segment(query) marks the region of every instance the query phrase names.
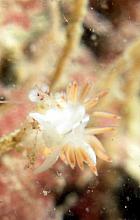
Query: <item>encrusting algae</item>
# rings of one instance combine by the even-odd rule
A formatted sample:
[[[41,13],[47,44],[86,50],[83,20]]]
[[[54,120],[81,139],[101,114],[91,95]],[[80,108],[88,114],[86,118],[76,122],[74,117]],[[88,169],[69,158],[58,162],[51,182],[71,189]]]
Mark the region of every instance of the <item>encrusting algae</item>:
[[[34,112],[30,112],[28,116],[25,124],[20,135],[20,142],[18,137],[18,143],[14,143],[14,145],[19,145],[28,149],[33,149],[33,151],[40,152],[46,157],[45,161],[36,169],[36,173],[44,172],[52,166],[56,162],[59,157],[67,164],[73,169],[77,165],[82,171],[84,167],[84,163],[88,165],[94,174],[97,175],[96,160],[96,155],[103,160],[110,162],[111,160],[107,154],[102,144],[96,136],[96,135],[108,132],[114,130],[114,127],[90,127],[90,120],[96,117],[107,118],[120,118],[113,114],[104,112],[100,112],[94,111],[94,108],[100,100],[100,99],[106,95],[106,92],[101,92],[96,96],[92,98],[92,87],[90,83],[85,84],[82,89],[78,88],[78,84],[75,81],[67,86],[66,92],[61,92],[53,94],[50,91],[48,86],[44,85],[40,88],[35,88],[29,93],[29,98],[32,102],[36,103],[36,107]],[[4,142],[5,138],[3,138],[0,143],[0,147]],[[14,139],[16,141],[16,135]],[[8,137],[6,140],[8,141]]]

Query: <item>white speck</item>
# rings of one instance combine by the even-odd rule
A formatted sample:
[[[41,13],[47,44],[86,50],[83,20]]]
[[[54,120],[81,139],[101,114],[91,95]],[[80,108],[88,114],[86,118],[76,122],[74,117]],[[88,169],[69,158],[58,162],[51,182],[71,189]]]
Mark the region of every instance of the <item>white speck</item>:
[[[62,175],[63,174],[59,171],[56,172],[58,177],[61,177]]]
[[[87,208],[89,207],[85,208],[86,212],[89,213],[89,208]]]
[[[44,196],[47,196],[51,191],[50,190],[46,191],[48,190],[43,190],[43,192],[42,192]]]
[[[65,15],[63,15],[64,20],[67,24],[69,22],[67,18],[66,19]]]
[[[130,197],[128,196],[126,197],[127,201],[130,201]]]
[[[91,37],[91,41],[92,39],[93,41],[97,39],[97,37],[94,33]]]

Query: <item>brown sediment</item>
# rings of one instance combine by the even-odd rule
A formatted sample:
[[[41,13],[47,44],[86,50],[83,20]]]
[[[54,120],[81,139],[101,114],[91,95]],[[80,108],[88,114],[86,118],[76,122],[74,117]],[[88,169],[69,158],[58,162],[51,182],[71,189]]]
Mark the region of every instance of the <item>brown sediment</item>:
[[[0,138],[0,156],[9,151],[15,149],[17,149],[18,145],[21,141],[25,131],[23,130],[25,129],[18,129],[13,132]]]

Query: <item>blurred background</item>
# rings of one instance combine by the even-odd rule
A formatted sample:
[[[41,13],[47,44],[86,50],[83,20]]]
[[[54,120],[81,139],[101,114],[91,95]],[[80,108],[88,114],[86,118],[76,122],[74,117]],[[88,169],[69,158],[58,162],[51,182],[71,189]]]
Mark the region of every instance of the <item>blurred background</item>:
[[[53,91],[64,90],[68,83],[75,80],[82,86],[87,80],[92,82],[96,91],[108,91],[108,94],[96,108],[101,110],[114,113],[122,117],[117,124],[116,131],[108,135],[103,135],[99,137],[103,142],[108,153],[112,159],[112,164],[98,160],[97,166],[99,174],[96,178],[86,166],[83,172],[77,168],[73,170],[59,161],[47,172],[37,175],[33,174],[32,170],[28,168],[28,161],[22,152],[11,150],[5,153],[2,147],[0,150],[0,220],[110,220],[140,220],[139,210],[140,196],[140,12],[140,0],[37,0],[0,0],[0,136],[8,135],[21,125],[32,108],[27,96],[33,86],[45,83],[51,86]],[[97,122],[104,125],[110,123],[109,119]],[[1,103],[7,100],[7,104]]]

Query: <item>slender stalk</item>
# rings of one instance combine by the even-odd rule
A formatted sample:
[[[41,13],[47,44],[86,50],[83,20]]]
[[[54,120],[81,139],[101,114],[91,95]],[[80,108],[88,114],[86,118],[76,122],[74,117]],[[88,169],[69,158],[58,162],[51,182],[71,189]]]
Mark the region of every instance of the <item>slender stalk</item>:
[[[140,66],[140,61],[139,63],[140,57],[140,39],[138,39],[128,50],[128,54],[126,54],[126,62],[130,63],[130,68],[128,73],[126,77],[126,82],[124,86],[124,91],[126,99],[125,100],[123,108],[124,110],[125,124],[126,128],[130,135],[134,136],[138,138],[139,138],[139,129],[140,117],[139,113],[140,109],[139,102],[139,95],[138,97],[139,92],[140,74],[139,76]]]
[[[109,95],[104,99],[104,101],[103,105],[106,106],[110,105],[114,99],[114,94],[118,93],[117,92],[117,91],[121,93],[123,92],[127,94],[126,95],[128,98],[128,94],[133,93],[132,91],[136,89],[135,83],[136,85],[137,83],[136,77],[138,80],[138,74],[136,73],[138,70],[138,59],[139,55],[137,51],[136,46],[138,49],[140,40],[138,38],[138,40],[131,44],[124,52],[111,66],[104,74],[102,79],[98,82],[98,87],[103,89],[107,89],[109,91]],[[125,90],[129,90],[126,92],[121,90],[123,89],[121,88],[116,85],[120,85],[121,77],[122,74],[124,73],[127,72],[127,74],[124,87],[125,87]],[[123,104],[123,100],[121,104],[122,106]],[[136,76],[133,75],[137,74],[136,75]]]
[[[67,66],[70,61],[71,57],[78,45],[80,41],[82,32],[82,24],[86,13],[87,5],[88,0],[77,0],[72,4],[74,4],[74,8],[71,20],[67,28],[67,39],[64,48],[56,66],[56,70],[54,71],[52,80],[51,84],[51,88],[54,88],[58,82],[65,70],[66,64]]]

